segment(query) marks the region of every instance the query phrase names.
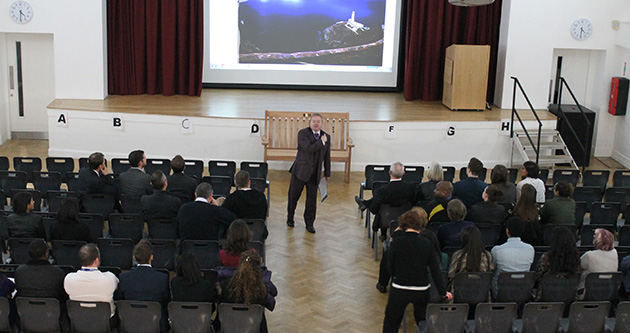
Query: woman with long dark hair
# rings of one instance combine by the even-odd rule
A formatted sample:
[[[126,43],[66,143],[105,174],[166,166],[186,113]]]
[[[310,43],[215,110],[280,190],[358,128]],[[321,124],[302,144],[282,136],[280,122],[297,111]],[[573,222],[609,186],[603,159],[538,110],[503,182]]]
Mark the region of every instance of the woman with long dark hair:
[[[51,234],[51,240],[71,240],[84,241],[88,243],[92,242],[89,226],[85,223],[80,221],[79,204],[78,200],[74,198],[67,198],[62,202],[57,214],[57,220],[52,223],[50,232]]]
[[[240,220],[236,220],[231,223],[227,231],[227,241],[226,245],[219,253],[219,265],[226,267],[237,267],[239,263],[239,259],[242,253],[248,250],[256,252],[255,250],[247,245],[252,240],[252,232],[244,221]]]
[[[575,243],[576,243],[575,237],[567,227],[558,227],[553,230],[551,246],[549,250],[543,254],[536,268],[537,299],[541,299],[542,291],[540,283],[543,277],[547,274],[570,276],[579,272],[580,268],[580,260],[578,250]]]
[[[522,188],[518,201],[513,210],[513,215],[520,218],[524,221],[524,231],[521,237],[522,241],[531,245],[534,246],[540,245],[539,236],[539,206],[536,201],[537,191],[535,187],[526,183]]]
[[[198,263],[194,255],[190,253],[184,253],[179,259],[176,269],[177,276],[171,280],[171,295],[173,301],[194,302],[216,302],[217,294],[215,286],[217,279],[207,279],[202,276]]]
[[[13,238],[39,238],[46,239],[46,233],[41,216],[31,213],[34,209],[34,201],[32,195],[27,192],[18,192],[12,200],[12,205],[13,213],[7,217],[8,237]]]
[[[490,224],[503,224],[507,216],[507,212],[504,206],[496,204],[498,199],[504,193],[495,185],[488,185],[482,194],[483,201],[473,205],[468,213],[467,219],[477,224],[481,223]]]
[[[462,248],[454,253],[451,260],[448,273],[449,281],[452,281],[457,273],[462,272],[481,272],[492,271],[494,268],[494,262],[490,253],[486,250],[482,240],[481,232],[475,225],[464,227],[461,232]]]
[[[499,203],[507,202],[515,204],[517,200],[517,194],[516,185],[510,182],[509,181],[509,175],[508,170],[505,166],[501,164],[497,164],[491,171],[491,185],[495,185],[502,193],[496,198]]]

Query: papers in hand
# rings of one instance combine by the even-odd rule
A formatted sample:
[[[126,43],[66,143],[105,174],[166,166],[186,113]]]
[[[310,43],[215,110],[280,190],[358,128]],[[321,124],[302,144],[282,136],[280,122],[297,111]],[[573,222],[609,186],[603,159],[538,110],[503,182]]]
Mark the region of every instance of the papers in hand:
[[[321,197],[321,202],[323,202],[328,196],[328,182],[323,176],[320,180],[319,185],[319,189]]]

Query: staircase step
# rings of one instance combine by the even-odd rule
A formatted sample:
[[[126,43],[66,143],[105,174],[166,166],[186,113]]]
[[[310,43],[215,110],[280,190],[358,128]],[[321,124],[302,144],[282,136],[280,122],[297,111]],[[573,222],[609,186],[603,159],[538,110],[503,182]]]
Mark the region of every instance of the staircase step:
[[[544,164],[563,163],[571,163],[573,159],[569,156],[565,155],[556,155],[554,156],[540,156],[539,159],[539,164]],[[531,160],[535,160],[535,155],[531,156],[528,155]]]
[[[562,149],[566,146],[562,143],[558,142],[541,142],[540,144],[540,148],[543,149]],[[521,137],[521,141],[525,150],[532,150],[534,149],[529,142],[526,137],[523,140]]]
[[[555,130],[551,129],[542,129],[541,132],[541,136],[553,136],[558,134],[559,133]],[[532,138],[538,136],[538,130],[536,129],[531,129],[533,130],[528,130],[529,134]],[[514,134],[521,136],[527,137],[524,130],[514,130]]]

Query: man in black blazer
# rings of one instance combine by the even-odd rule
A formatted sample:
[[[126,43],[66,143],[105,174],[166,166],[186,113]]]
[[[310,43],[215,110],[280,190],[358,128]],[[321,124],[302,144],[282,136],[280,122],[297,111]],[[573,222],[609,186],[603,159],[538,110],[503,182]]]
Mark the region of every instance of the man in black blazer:
[[[182,204],[181,200],[174,196],[169,195],[166,191],[168,184],[166,177],[161,170],[156,170],[151,176],[150,180],[154,190],[153,194],[141,196],[141,205],[142,211],[146,220],[157,219],[173,219],[177,216],[179,209]]]
[[[140,150],[136,150],[129,153],[128,158],[131,168],[120,174],[119,178],[120,180],[120,191],[121,195],[126,195],[139,196],[153,194],[153,189],[150,183],[150,176],[145,173],[144,168],[146,164],[146,157],[144,151]]]
[[[133,257],[139,264],[131,270],[121,274],[116,295],[116,299],[139,301],[150,301],[159,302],[162,307],[162,317],[160,323],[160,328],[161,332],[168,332],[167,317],[168,319],[167,306],[170,300],[169,277],[168,273],[159,272],[154,270],[151,266],[153,258],[153,253],[152,244],[146,240],[141,240],[135,247],[133,253]]]
[[[218,240],[225,237],[229,225],[238,217],[227,209],[218,205],[217,201],[212,196],[213,190],[210,184],[206,183],[202,183],[197,186],[196,193],[196,198],[194,202],[183,204],[179,209],[176,221],[178,233],[181,240]]]
[[[195,192],[198,182],[198,180],[183,173],[186,166],[185,161],[181,155],[176,155],[171,161],[171,166],[173,173],[167,178],[168,186],[167,190],[169,194],[176,196],[181,199],[184,204],[195,199]]]
[[[316,216],[317,196],[317,191],[321,176],[322,165],[324,169],[324,176],[328,182],[330,175],[330,136],[321,129],[322,121],[322,116],[318,113],[313,113],[310,119],[310,123],[309,127],[303,129],[298,132],[298,148],[296,159],[290,169],[292,175],[288,194],[287,223],[288,227],[294,227],[294,215],[298,202],[305,185],[306,187],[306,205],[304,213],[304,219],[306,226],[306,230],[311,233],[315,233],[314,222]]]
[[[81,168],[78,175],[79,183],[79,190],[81,194],[90,193],[108,194],[116,196],[117,194],[117,189],[113,181],[108,176],[108,171],[106,165],[106,161],[103,154],[99,152],[95,152],[90,155],[88,159],[88,168]]]

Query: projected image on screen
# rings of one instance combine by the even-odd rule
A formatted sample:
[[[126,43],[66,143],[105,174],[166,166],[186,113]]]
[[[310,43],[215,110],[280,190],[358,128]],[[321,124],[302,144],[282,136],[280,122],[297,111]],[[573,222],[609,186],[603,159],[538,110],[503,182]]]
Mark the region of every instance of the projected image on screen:
[[[386,0],[239,0],[238,23],[240,39],[239,50],[239,63],[244,64],[264,63],[271,64],[308,64],[333,65],[383,66],[383,47]]]

